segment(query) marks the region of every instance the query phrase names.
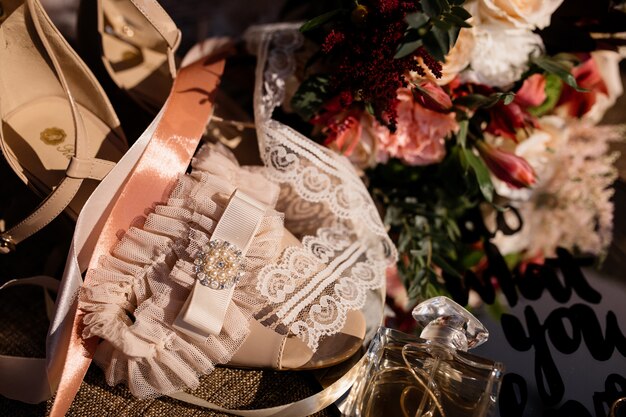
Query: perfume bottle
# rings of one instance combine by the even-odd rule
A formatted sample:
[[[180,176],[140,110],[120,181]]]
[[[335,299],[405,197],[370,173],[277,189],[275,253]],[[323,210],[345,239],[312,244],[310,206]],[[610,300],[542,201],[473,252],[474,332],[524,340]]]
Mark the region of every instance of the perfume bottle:
[[[365,362],[346,401],[344,409],[345,415],[363,417],[377,416],[426,417],[486,417],[495,404],[503,372],[503,365],[468,353],[466,351],[483,343],[488,339],[488,332],[480,322],[465,309],[447,297],[434,297],[420,304],[411,313],[422,329],[420,338],[381,326],[366,353]]]

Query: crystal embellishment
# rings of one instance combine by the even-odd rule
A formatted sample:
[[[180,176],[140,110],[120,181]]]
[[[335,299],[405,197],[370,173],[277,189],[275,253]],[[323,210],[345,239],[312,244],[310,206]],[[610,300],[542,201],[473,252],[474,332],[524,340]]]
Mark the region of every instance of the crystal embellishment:
[[[243,254],[237,247],[229,242],[213,239],[197,253],[194,262],[194,271],[199,282],[203,285],[216,290],[230,288],[240,280],[243,275]]]

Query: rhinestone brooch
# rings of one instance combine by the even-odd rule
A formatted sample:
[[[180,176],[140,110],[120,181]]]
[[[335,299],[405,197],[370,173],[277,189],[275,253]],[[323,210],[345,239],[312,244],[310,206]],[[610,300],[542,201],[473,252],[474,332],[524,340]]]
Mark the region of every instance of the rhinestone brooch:
[[[213,239],[197,253],[194,262],[194,271],[199,282],[203,285],[213,289],[220,289],[231,288],[240,280],[243,275],[243,254],[236,246],[226,241]]]

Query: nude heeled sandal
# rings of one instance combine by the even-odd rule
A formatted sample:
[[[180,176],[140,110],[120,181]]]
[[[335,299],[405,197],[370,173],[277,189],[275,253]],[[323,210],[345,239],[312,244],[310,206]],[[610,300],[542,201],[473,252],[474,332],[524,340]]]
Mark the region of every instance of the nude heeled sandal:
[[[94,257],[79,297],[79,313],[73,320],[76,331],[83,336],[68,355],[72,363],[66,366],[68,377],[57,398],[71,399],[77,382],[77,361],[82,372],[88,364],[79,346],[93,346],[96,361],[104,368],[109,385],[126,381],[134,395],[142,398],[170,393],[199,384],[198,376],[221,364],[284,369],[310,369],[336,364],[360,349],[365,333],[365,316],[361,310],[371,288],[376,288],[380,269],[388,263],[376,247],[365,246],[347,223],[329,223],[322,229],[314,218],[311,232],[298,231],[296,224],[286,225],[281,212],[272,208],[280,201],[286,204],[290,201],[280,198],[280,186],[266,177],[270,167],[243,168],[232,155],[204,147],[195,155],[192,173],[182,177],[213,109],[216,85],[224,66],[221,55],[198,60],[182,69],[152,137],[137,164],[142,174],[127,177],[96,245],[96,254],[109,253]],[[171,164],[162,165],[164,151],[153,153],[174,135],[179,145]],[[136,215],[157,204],[143,225],[135,222]],[[281,285],[281,270],[294,278],[294,285]],[[237,260],[245,256],[244,275]],[[120,239],[118,231],[132,225]],[[96,349],[94,336],[104,340]],[[162,201],[165,190],[171,190],[166,202]],[[287,295],[272,296],[274,289]],[[259,146],[259,152],[269,152],[269,148]],[[111,248],[116,236],[121,240]],[[265,138],[259,125],[260,140]]]
[[[170,91],[173,80],[176,75],[176,60],[175,53],[180,43],[182,33],[156,0],[97,0],[98,31],[100,35],[102,50],[102,61],[107,72],[115,84],[129,95],[133,100],[150,113],[155,114],[160,110]],[[93,0],[87,2],[93,4]]]
[[[260,317],[250,321],[250,333],[226,366],[238,368],[254,368],[297,371],[322,369],[337,365],[349,359],[361,349],[366,331],[366,321],[363,313],[358,310],[352,310],[347,312],[345,323],[341,330],[335,334],[324,338],[316,351],[311,350],[304,341],[297,337],[280,334],[262,324]],[[283,239],[281,243],[281,254],[286,247],[301,247],[300,241],[285,229]]]
[[[115,113],[102,89],[90,71],[71,48],[52,23],[38,0],[0,0],[3,14],[0,20],[0,147],[8,163],[21,180],[37,193],[47,197],[31,215],[0,235],[0,253],[7,253],[15,249],[15,245],[38,231],[65,210],[74,220],[93,190],[126,151],[127,144]]]
[[[282,370],[314,370],[334,366],[347,360],[358,352],[362,346],[366,325],[364,315],[359,311],[349,311],[346,322],[340,333],[327,337],[315,353],[303,342],[297,338],[278,334],[255,320],[250,323],[250,334],[228,364],[229,367],[242,368],[256,368]]]

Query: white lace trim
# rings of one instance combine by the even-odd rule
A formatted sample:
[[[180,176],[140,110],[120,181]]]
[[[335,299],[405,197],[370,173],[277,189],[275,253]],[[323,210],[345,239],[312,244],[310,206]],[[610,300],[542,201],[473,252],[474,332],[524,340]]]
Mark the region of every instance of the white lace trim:
[[[277,209],[285,213],[285,224],[291,232],[302,238],[303,247],[286,249],[279,264],[266,266],[259,274],[257,288],[270,304],[255,316],[277,330],[281,327],[304,340],[311,349],[316,350],[321,337],[339,332],[345,323],[347,311],[363,308],[368,290],[383,287],[386,268],[395,261],[396,253],[383,225],[378,212],[367,190],[351,164],[345,157],[317,144],[288,126],[272,119],[272,112],[284,101],[286,80],[294,74],[296,67],[295,53],[304,43],[298,24],[278,24],[251,28],[246,35],[250,49],[257,53],[258,60],[254,107],[260,153],[269,179],[282,185]]]
[[[353,240],[349,230],[341,225],[329,228],[321,228],[317,237],[308,236],[303,241],[303,247],[290,247],[283,253],[281,263],[274,265],[268,265],[260,271],[256,289],[273,305],[272,310],[281,323],[287,327],[291,333],[299,337],[313,350],[317,349],[320,338],[339,332],[344,325],[347,312],[363,308],[369,290],[381,287],[380,274],[388,265],[387,259],[377,259],[374,251],[368,251],[366,243]]]

